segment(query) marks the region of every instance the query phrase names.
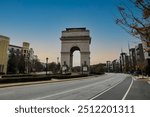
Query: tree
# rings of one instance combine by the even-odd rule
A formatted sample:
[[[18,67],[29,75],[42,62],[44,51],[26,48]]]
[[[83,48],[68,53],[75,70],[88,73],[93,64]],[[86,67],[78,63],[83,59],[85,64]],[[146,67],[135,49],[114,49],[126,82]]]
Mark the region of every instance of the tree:
[[[22,55],[20,55],[19,59],[20,57],[18,65],[19,73],[25,73],[25,57]]]
[[[48,64],[48,71],[50,71],[55,74],[60,73],[61,66],[60,63],[58,63],[52,62]]]
[[[104,64],[99,63],[99,64],[92,65],[90,68],[91,73],[94,74],[103,74],[104,72]]]
[[[17,73],[17,58],[15,54],[14,53],[10,53],[8,62],[8,66],[7,73],[9,73],[13,74]]]
[[[8,66],[7,73],[15,74],[18,73],[24,73],[25,69],[25,62],[24,57],[21,53],[21,52],[17,50],[12,49],[8,52],[10,52],[8,62]]]
[[[116,24],[120,25],[123,29],[132,35],[136,37],[141,39],[141,40],[146,42],[150,42],[150,1],[148,0],[128,0],[128,2],[130,5],[134,5],[134,6],[133,10],[132,10],[125,5],[126,4],[118,6],[118,10],[120,14],[121,18],[117,18],[116,20]]]
[[[41,62],[37,59],[35,60],[34,61],[34,66],[33,64],[34,68],[34,71],[39,72],[44,71],[44,67]]]
[[[57,71],[57,64],[54,62],[52,62],[48,64],[48,70],[51,71],[53,72],[51,73],[56,73]]]
[[[78,72],[78,74],[81,70],[81,67],[80,66],[76,66],[72,68],[73,73],[74,72]]]

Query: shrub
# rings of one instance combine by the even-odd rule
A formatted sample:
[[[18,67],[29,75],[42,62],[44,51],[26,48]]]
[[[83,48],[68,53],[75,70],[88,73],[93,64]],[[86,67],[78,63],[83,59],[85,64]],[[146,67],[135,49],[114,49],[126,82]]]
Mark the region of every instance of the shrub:
[[[17,78],[4,78],[0,79],[0,83],[12,83],[25,82],[39,81],[50,80],[51,80],[52,77],[47,75],[48,76],[44,75],[46,76],[40,76],[34,77],[36,76],[32,77],[34,76],[29,77]]]

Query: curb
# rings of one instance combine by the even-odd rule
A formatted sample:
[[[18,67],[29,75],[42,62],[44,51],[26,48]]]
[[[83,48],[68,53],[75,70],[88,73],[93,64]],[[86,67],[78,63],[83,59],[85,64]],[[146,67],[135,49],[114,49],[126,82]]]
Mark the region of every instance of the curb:
[[[54,79],[46,81],[42,81],[32,82],[18,83],[13,84],[15,83],[11,84],[3,84],[1,85],[0,83],[0,88],[4,88],[11,87],[19,86],[32,85],[40,84],[51,83],[62,82],[69,81],[78,80],[82,80],[91,78],[95,78],[95,76],[88,76],[90,77],[86,76],[88,77],[73,78],[69,79],[63,79],[61,80],[57,79],[59,80],[55,79],[54,81]]]

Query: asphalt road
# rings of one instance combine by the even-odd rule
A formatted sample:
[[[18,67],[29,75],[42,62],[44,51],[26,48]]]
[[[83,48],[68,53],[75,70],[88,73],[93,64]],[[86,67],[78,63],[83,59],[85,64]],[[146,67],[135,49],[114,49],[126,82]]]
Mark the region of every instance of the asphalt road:
[[[115,99],[119,100],[124,99],[129,99],[134,97],[134,94],[131,93],[134,92],[134,88],[132,85],[134,84],[134,80],[128,75],[124,74],[115,74],[111,73],[109,74],[105,74],[105,75],[86,78],[83,78],[79,80],[75,80],[60,82],[49,83],[41,84],[28,85],[11,87],[4,88],[0,88],[0,100],[90,100],[88,99],[95,100],[105,100],[109,99],[110,100]],[[132,92],[129,91],[132,89]]]
[[[135,80],[135,78],[132,86],[126,98],[126,100],[150,100],[150,84],[144,79],[139,79]]]
[[[0,90],[0,99],[3,100],[50,100],[48,99],[53,100],[73,100],[90,99],[94,96],[107,89],[113,86],[118,83],[122,82],[126,77],[126,75],[122,74],[107,74],[102,76],[92,77],[87,79],[83,78],[82,80],[76,80],[61,82],[52,83],[40,84],[33,85],[19,86],[14,87],[2,88]]]
[[[127,97],[125,95],[129,88],[131,83],[132,83],[132,78],[131,77],[127,77],[124,81],[120,83],[116,86],[104,93],[102,93],[99,95],[98,95],[94,98],[92,99],[97,100],[117,100],[124,99]]]

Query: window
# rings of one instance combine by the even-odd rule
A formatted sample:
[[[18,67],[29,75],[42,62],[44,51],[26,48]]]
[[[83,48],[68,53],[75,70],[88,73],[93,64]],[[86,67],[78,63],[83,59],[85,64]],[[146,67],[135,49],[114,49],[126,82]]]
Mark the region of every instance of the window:
[[[0,72],[2,72],[2,65],[0,65]]]
[[[150,42],[147,42],[147,47],[150,47]]]
[[[26,53],[26,50],[24,50],[24,53]]]
[[[150,51],[148,51],[148,56],[150,56]]]
[[[12,53],[14,50],[14,48],[11,48]]]
[[[4,65],[0,65],[0,72],[3,72],[4,68]]]
[[[84,63],[85,66],[87,64],[85,60]]]

